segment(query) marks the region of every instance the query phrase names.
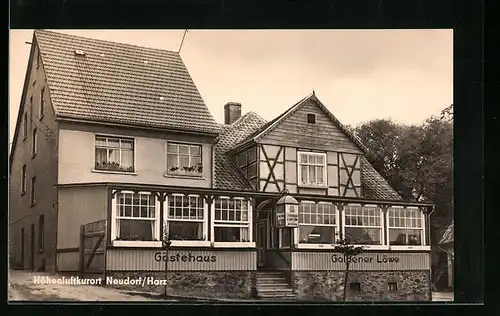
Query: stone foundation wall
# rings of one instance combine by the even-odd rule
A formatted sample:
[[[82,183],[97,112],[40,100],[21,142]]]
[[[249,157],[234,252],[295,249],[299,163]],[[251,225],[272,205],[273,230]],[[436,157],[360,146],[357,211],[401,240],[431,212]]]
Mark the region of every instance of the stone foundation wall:
[[[430,286],[429,288],[430,276],[429,271],[405,271],[383,272],[372,271],[368,272],[354,271],[349,271],[348,277],[346,301],[426,301],[430,300]],[[339,271],[296,271],[294,274],[294,285],[298,298],[306,300],[333,301],[341,301],[343,298],[343,286],[345,272]],[[350,289],[350,283],[360,283],[360,291],[354,291]],[[397,284],[397,289],[392,291],[389,290],[389,282]]]
[[[202,271],[196,272],[168,271],[167,278],[168,289],[172,294],[179,295],[206,297],[231,298],[250,298],[255,288],[254,282],[255,276],[255,272],[251,271]],[[165,289],[165,272],[149,272],[151,271],[139,272],[135,271],[113,272],[109,271],[106,275],[108,281],[112,279],[118,282],[124,280],[140,280],[139,284],[108,284],[106,286],[129,290],[157,293],[164,293]],[[144,285],[141,282],[146,278]]]

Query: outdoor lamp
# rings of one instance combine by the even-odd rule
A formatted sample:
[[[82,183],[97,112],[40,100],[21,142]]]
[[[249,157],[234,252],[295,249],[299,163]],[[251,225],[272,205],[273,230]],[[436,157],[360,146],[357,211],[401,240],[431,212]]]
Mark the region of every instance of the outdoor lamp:
[[[298,227],[298,207],[299,203],[295,198],[287,194],[289,192],[285,191],[281,194],[281,196],[276,203],[277,226],[283,229],[290,229]],[[291,244],[292,244],[292,239],[286,242]],[[289,237],[292,237],[291,230]]]

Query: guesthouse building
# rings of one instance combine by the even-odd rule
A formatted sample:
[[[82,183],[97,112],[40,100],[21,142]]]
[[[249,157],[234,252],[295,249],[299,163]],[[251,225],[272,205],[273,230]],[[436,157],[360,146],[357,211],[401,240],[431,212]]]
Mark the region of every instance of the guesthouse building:
[[[269,122],[252,112],[242,115],[242,104],[232,102],[225,104],[224,124],[219,124],[212,117],[178,53],[81,37],[37,29],[34,34],[10,159],[11,186],[9,211],[10,233],[10,265],[16,268],[102,276],[105,280],[149,277],[147,287],[155,291],[164,291],[160,281],[166,278],[169,288],[198,296],[255,297],[266,299],[341,300],[344,284],[348,287],[347,300],[431,300],[430,278],[429,203],[404,201],[366,159],[366,147],[333,115],[313,92]],[[350,260],[348,278],[345,283],[346,258],[335,249],[339,240],[347,238],[364,250]]]

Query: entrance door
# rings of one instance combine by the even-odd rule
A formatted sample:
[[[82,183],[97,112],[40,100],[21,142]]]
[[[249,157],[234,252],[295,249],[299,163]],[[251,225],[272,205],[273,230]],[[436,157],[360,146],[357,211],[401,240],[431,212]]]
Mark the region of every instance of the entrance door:
[[[21,229],[20,244],[20,261],[21,266],[19,267],[22,269],[24,269],[24,258],[25,246],[24,248],[25,241],[24,234],[25,236],[24,228]]]
[[[34,270],[35,266],[34,262],[35,250],[35,225],[33,224],[31,225],[30,242],[30,266],[31,270]]]
[[[267,221],[266,219],[262,219],[257,221],[257,262],[259,267],[261,267],[265,265],[265,256],[267,248]]]

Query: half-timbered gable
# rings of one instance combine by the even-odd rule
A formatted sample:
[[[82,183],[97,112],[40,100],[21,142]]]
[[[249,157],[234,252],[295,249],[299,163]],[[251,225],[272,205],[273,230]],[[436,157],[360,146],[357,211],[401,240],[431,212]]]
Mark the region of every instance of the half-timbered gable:
[[[303,99],[273,120],[262,124],[236,145],[228,153],[243,174],[252,184],[255,189],[262,192],[280,192],[285,189],[292,193],[362,198],[375,193],[390,199],[400,199],[400,197],[374,169],[364,157],[365,146],[341,124],[329,110],[313,94]],[[366,177],[367,184],[362,183]],[[366,195],[363,190],[368,190]]]

